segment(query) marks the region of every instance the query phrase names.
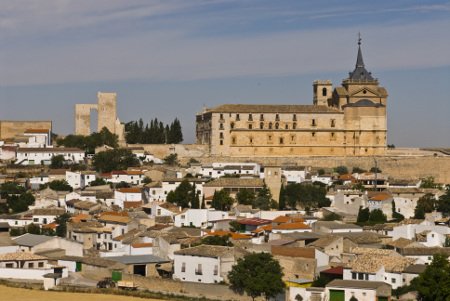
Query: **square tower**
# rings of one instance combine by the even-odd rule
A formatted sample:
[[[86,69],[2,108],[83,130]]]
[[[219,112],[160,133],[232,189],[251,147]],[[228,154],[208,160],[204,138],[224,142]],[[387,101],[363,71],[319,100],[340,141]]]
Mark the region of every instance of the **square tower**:
[[[115,127],[117,116],[116,110],[117,104],[117,93],[112,93],[98,92],[97,96],[98,98],[98,133],[102,130],[103,127],[106,127],[111,133],[115,133]]]
[[[328,80],[315,80],[313,83],[313,104],[315,105],[324,106],[328,106],[328,99],[330,99],[332,94],[332,82]]]

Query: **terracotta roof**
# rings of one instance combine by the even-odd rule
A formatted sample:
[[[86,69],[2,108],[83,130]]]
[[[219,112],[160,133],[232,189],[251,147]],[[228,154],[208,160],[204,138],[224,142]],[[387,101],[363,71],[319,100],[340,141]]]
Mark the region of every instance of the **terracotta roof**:
[[[153,244],[151,243],[133,243],[130,245],[134,248],[142,248],[153,247]]]
[[[385,201],[391,199],[392,199],[392,195],[388,193],[382,192],[377,194],[376,194],[371,197],[370,198],[371,201]]]
[[[140,208],[142,205],[142,201],[124,201],[124,208],[127,209],[136,208]]]
[[[100,221],[103,222],[122,223],[125,224],[130,222],[132,220],[127,216],[108,215],[103,215],[97,219]]]
[[[123,193],[140,193],[142,192],[141,188],[136,188],[133,187],[129,188],[120,188],[116,190],[120,192]]]
[[[264,231],[267,232],[271,232],[272,230],[272,224],[266,224],[268,225],[261,226],[256,229],[253,231],[251,232],[254,233],[259,233]]]
[[[38,134],[40,133],[47,134],[49,133],[49,129],[26,129],[24,133],[28,133],[26,134],[30,133],[34,134],[34,133]]]
[[[167,202],[157,205],[162,208],[170,211],[174,213],[179,213],[181,212],[179,207],[171,203]]]
[[[77,223],[82,221],[84,220],[88,220],[92,219],[92,216],[88,214],[79,214],[70,218],[71,222]]]
[[[428,247],[430,248],[424,247],[420,247],[422,248],[406,248],[402,249],[401,253],[405,256],[429,256],[437,254],[444,254],[448,256],[450,256],[450,247]]]
[[[241,219],[237,220],[238,223],[244,225],[250,225],[257,226],[261,225],[270,224],[272,221],[264,219],[256,218],[243,218],[245,219]]]
[[[340,267],[336,267],[321,271],[320,273],[335,275],[343,275],[343,271],[344,269],[341,265]]]
[[[284,223],[274,226],[273,227],[274,230],[281,230],[298,229],[312,229],[304,223],[302,222],[297,222],[295,223]]]
[[[277,256],[275,255],[282,256],[292,257],[311,258],[315,258],[315,249],[313,248],[301,247],[291,247],[277,246],[273,245],[272,247],[271,245],[271,251],[272,255]]]
[[[417,259],[403,257],[400,255],[396,256],[388,255],[382,255],[377,252],[372,253],[368,253],[358,256],[353,262],[349,264],[350,267],[353,272],[368,273],[376,273],[382,266],[388,272],[401,273],[405,268],[414,263]],[[399,254],[394,252],[390,254]]]
[[[46,260],[47,258],[42,256],[36,255],[32,253],[26,252],[13,252],[15,253],[10,253],[0,254],[0,261],[20,261],[39,260]]]
[[[327,106],[305,105],[284,105],[248,104],[225,104],[214,108],[208,109],[207,108],[207,112],[228,113],[290,113],[288,114],[297,113],[334,113],[338,114],[343,113],[336,109],[331,108]]]

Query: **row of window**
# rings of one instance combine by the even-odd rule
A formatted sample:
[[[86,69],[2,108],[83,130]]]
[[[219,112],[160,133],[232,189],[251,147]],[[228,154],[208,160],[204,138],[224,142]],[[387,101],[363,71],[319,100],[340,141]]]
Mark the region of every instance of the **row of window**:
[[[280,124],[279,122],[274,122],[276,123],[269,122],[267,125],[267,129],[281,129]],[[318,123],[316,119],[312,119],[311,122],[310,126],[318,126]],[[330,123],[330,127],[336,127],[336,123],[334,119],[331,119]],[[260,122],[259,127],[259,129],[265,129],[265,124],[264,122]],[[293,121],[292,125],[292,129],[297,129],[297,123]],[[233,129],[235,128],[235,124],[236,123],[232,122],[230,124],[230,128]],[[223,131],[224,127],[223,123],[220,123],[219,128]],[[248,124],[248,129],[253,129],[253,124],[249,123],[251,124]],[[289,124],[285,124],[284,128],[287,130],[289,129]]]
[[[265,121],[264,114],[259,114],[259,118],[254,118],[254,116],[251,112],[248,116],[247,120],[250,121],[256,120],[258,119],[261,121]],[[238,112],[235,117],[236,122],[237,121],[240,121],[240,115]],[[280,121],[280,115],[278,114],[275,115],[275,120],[278,121]],[[292,115],[292,120],[295,121],[297,121],[297,115],[295,114]],[[222,112],[220,115],[220,120],[224,120],[224,115]],[[230,116],[231,118],[231,113]],[[257,115],[256,113],[255,115]]]
[[[195,275],[203,275],[202,264],[198,264],[196,268],[195,269]],[[186,271],[186,264],[187,263],[183,262],[181,268],[181,273],[185,273]],[[216,276],[218,275],[218,265],[216,265],[214,266],[213,275]]]
[[[267,143],[273,143],[274,141],[273,136],[268,134],[267,139]],[[285,141],[285,137],[279,137],[278,139],[278,143],[280,144],[284,144],[286,140]],[[332,132],[331,134],[330,132],[330,140],[336,140],[336,133]],[[290,141],[291,143],[295,143],[296,139],[296,135],[291,135],[290,137]],[[233,145],[237,144],[237,138],[232,136],[231,140],[231,144]],[[220,145],[223,145],[223,141],[224,137],[223,133],[220,133]],[[254,137],[248,137],[248,141],[251,145],[254,141]],[[316,136],[316,132],[312,132],[311,134],[311,138],[315,138]]]

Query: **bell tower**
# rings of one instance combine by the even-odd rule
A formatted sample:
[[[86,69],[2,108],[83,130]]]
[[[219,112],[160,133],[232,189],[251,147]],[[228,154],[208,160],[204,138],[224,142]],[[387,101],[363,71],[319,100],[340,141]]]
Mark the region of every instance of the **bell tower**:
[[[315,80],[313,83],[313,104],[317,106],[317,105],[322,106],[329,106],[328,101],[331,97],[332,93],[332,82],[328,80]]]

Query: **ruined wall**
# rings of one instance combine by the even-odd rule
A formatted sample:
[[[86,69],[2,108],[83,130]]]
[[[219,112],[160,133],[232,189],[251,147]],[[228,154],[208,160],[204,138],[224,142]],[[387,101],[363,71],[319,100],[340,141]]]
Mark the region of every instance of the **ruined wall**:
[[[86,136],[90,135],[91,130],[90,125],[90,118],[91,110],[97,110],[97,105],[93,104],[76,104],[75,107],[75,134],[77,135],[81,135]]]
[[[28,129],[52,129],[52,121],[8,121],[0,120],[0,139],[9,139],[14,137],[17,135],[21,135]]]

